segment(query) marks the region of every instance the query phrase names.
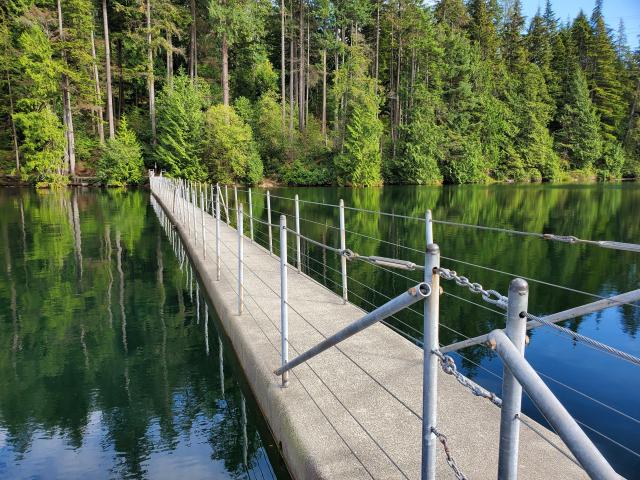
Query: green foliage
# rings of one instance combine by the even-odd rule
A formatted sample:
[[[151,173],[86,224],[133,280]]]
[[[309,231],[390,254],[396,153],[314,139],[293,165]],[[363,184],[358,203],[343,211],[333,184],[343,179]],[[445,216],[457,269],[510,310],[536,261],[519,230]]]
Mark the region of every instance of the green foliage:
[[[604,147],[602,156],[596,164],[596,170],[598,178],[604,180],[620,179],[622,176],[623,169],[625,162],[625,157],[623,147],[618,143],[606,143]]]
[[[108,140],[97,166],[97,176],[105,185],[112,186],[122,186],[139,183],[142,179],[144,164],[142,156],[142,150],[134,132],[128,127],[126,117],[123,117],[120,122],[117,133],[116,138]]]
[[[203,148],[204,122],[204,112],[208,105],[208,90],[205,82],[201,81],[193,83],[183,74],[175,76],[171,84],[166,84],[158,96],[157,113],[158,144],[155,153],[155,157],[159,166],[166,169],[170,175],[195,180],[204,180],[207,174],[205,166],[201,163]]]
[[[250,126],[240,117],[232,107],[219,104],[209,108],[205,115],[204,152],[204,162],[208,169],[210,176],[216,181],[222,183],[230,183],[239,182],[249,184],[256,184],[261,180],[263,173],[263,166],[258,153]]]
[[[600,123],[590,98],[586,78],[577,65],[572,76],[567,101],[563,108],[559,120],[561,128],[556,134],[556,144],[563,157],[567,159],[573,168],[582,169],[589,169],[602,153],[602,144],[600,136]]]
[[[344,116],[345,131],[339,140],[342,145],[341,153],[334,158],[334,165],[339,183],[347,185],[360,186],[368,186],[380,184],[382,180],[381,171],[381,163],[380,142],[383,131],[382,123],[378,117],[379,107],[379,99],[377,94],[375,80],[368,75],[368,70],[370,62],[367,53],[361,44],[357,43],[350,48],[349,60],[336,73],[332,93],[335,99],[345,97],[347,101]]]
[[[417,107],[412,113],[412,121],[402,128],[402,136],[404,140],[403,150],[393,164],[391,176],[397,183],[436,184],[441,183],[443,178],[438,165],[443,163],[445,155],[444,134],[442,126],[437,123],[436,109],[438,108],[438,99],[421,87],[416,94]]]
[[[24,163],[22,167],[22,175],[39,186],[57,186],[66,184],[66,178],[63,174],[65,167],[64,157],[65,149],[65,136],[63,128],[58,118],[50,108],[45,108],[41,110],[15,114],[14,117],[23,139],[20,150]]]

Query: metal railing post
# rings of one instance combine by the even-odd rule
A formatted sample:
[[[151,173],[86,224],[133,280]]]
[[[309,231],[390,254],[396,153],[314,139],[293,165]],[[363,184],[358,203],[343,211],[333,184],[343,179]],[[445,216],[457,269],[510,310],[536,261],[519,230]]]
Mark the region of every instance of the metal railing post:
[[[221,275],[221,268],[220,245],[220,217],[221,213],[220,204],[220,189],[218,184],[216,187],[217,190],[215,200],[215,217],[216,225],[215,223],[216,239],[216,277],[219,282]]]
[[[201,225],[202,240],[203,258],[207,259],[206,258],[206,248],[205,225],[205,203],[203,195],[202,194],[200,195]],[[205,191],[206,193],[206,188]]]
[[[272,255],[273,247],[272,231],[271,222],[272,224],[271,215],[271,210],[270,191],[267,191],[266,199],[267,203],[267,216],[268,230],[269,252],[270,256]]]
[[[185,186],[185,200],[184,198],[185,204],[185,217],[188,229],[188,234],[191,235],[191,222],[190,211],[191,213],[190,207],[191,189],[190,182],[187,182]]]
[[[192,213],[193,225],[194,237],[194,241],[197,245],[197,237],[196,216],[196,199],[197,191],[194,184],[194,186],[192,189]]]
[[[213,216],[215,214],[214,197],[214,187],[212,184],[210,188],[211,207],[211,212]]]
[[[506,365],[503,368],[502,401],[500,428],[498,478],[508,480],[517,480],[518,468],[519,432],[520,423],[518,417],[521,411],[522,387]],[[508,337],[524,358],[527,318],[520,313],[527,312],[529,284],[523,279],[517,278],[512,280],[509,287],[508,298],[507,318],[505,332]]]
[[[238,208],[238,196],[237,187],[234,183],[233,189],[234,199],[234,206],[237,212]]]
[[[252,244],[254,240],[254,228],[253,215],[252,194],[251,189],[252,188],[248,187],[248,191],[249,211],[250,233],[250,237]]]
[[[206,182],[205,185],[203,189],[204,193],[204,212],[207,212],[209,207],[208,198],[208,190]]]
[[[422,452],[421,475],[422,480],[435,480],[436,471],[437,439],[433,430],[437,425],[437,381],[438,359],[432,352],[439,348],[438,332],[439,328],[439,300],[440,292],[438,268],[440,264],[440,251],[438,245],[433,243],[428,243],[426,248],[424,276],[424,282],[431,284],[431,295],[424,300],[423,346],[423,396],[422,429]],[[429,239],[429,228],[427,223],[427,239]]]
[[[288,361],[288,308],[287,304],[288,296],[287,269],[287,236],[286,215],[280,215],[280,268],[281,284],[280,301],[281,347],[281,367],[284,367]],[[288,372],[282,372],[282,386],[286,387],[288,383]]]
[[[345,226],[344,205],[344,201],[340,198],[339,205],[339,217],[340,239],[340,248],[343,253],[346,248],[346,235]],[[348,300],[347,272],[347,260],[345,256],[341,254],[341,264],[342,286],[342,293],[343,303],[346,304]]]
[[[229,185],[225,185],[225,206],[227,221],[227,225],[230,225],[229,206],[228,186]]]
[[[296,254],[297,252],[296,263],[298,273],[301,273],[301,250],[300,227],[300,223],[299,202],[299,198],[297,194],[295,196],[295,217],[296,239]]]
[[[241,203],[237,209],[237,219],[236,217],[237,225],[238,251],[238,313],[240,316],[243,312],[244,294],[243,286],[244,282],[244,268],[243,266],[244,262],[243,255],[244,257],[243,234],[243,207]]]
[[[433,238],[432,210],[427,210],[426,216],[425,221],[426,219],[426,235],[427,245],[434,243]]]

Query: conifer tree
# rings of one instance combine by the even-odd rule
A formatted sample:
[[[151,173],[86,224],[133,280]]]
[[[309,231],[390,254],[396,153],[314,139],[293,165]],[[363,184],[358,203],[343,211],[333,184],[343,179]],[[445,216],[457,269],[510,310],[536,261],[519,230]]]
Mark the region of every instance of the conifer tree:
[[[590,98],[586,77],[577,64],[569,80],[569,87],[566,98],[566,102],[559,117],[560,129],[556,134],[556,145],[561,154],[573,168],[590,169],[602,154],[602,143],[600,135],[600,122]]]

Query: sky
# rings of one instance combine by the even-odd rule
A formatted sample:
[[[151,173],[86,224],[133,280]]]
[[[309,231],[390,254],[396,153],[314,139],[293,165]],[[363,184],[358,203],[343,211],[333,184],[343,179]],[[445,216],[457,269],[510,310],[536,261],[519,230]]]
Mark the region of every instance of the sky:
[[[603,15],[608,26],[614,33],[617,32],[620,19],[623,19],[629,45],[634,49],[639,46],[640,24],[640,0],[603,0]],[[559,19],[565,23],[568,18],[572,20],[576,17],[580,10],[583,10],[587,16],[590,16],[595,4],[595,0],[552,0],[552,6],[554,11]],[[546,0],[522,0],[523,9],[523,13],[529,21],[533,14],[534,16],[539,6],[543,12]]]

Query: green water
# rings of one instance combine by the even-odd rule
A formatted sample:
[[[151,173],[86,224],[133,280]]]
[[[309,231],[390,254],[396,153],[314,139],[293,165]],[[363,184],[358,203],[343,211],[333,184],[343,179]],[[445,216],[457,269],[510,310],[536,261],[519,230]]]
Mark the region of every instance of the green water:
[[[0,189],[0,478],[14,479],[85,478],[289,478],[229,345],[219,332],[217,321],[185,264],[182,270],[145,192],[66,191],[59,193]]]
[[[205,302],[174,250],[145,192],[72,191],[60,193],[0,189],[0,478],[143,478],[287,478],[282,463],[226,342],[220,337],[211,307],[205,324]],[[431,207],[436,219],[578,236],[582,238],[640,242],[640,183],[564,186],[541,185],[523,186],[390,187],[370,189],[307,188],[274,190],[275,195],[334,204],[342,197],[348,206],[420,217]],[[640,466],[640,369],[542,328],[532,332],[526,356],[621,474],[637,479]],[[604,296],[640,288],[640,255],[583,245],[573,245],[437,224],[433,232],[443,254],[442,265],[505,294],[512,275],[477,267],[482,266]],[[346,210],[347,247],[361,254],[389,256],[422,263],[425,240],[423,222]],[[445,344],[504,326],[504,318],[468,291],[444,281],[445,295],[441,300],[441,343]],[[614,308],[564,323],[568,327],[639,356],[640,306]],[[421,279],[418,272],[390,272],[361,263],[349,264],[349,299],[369,310]],[[460,369],[486,387],[500,394],[502,363],[486,347],[478,346],[453,355]],[[301,204],[302,234],[338,247],[338,211],[331,207],[305,203]],[[551,313],[598,299],[531,280],[530,311],[537,314]],[[338,259],[314,245],[302,242],[304,271],[336,291],[341,290]],[[422,337],[422,314],[410,311],[389,320],[391,325],[409,339]],[[264,191],[254,188],[254,215],[266,220]],[[274,223],[279,213],[293,214],[293,202],[273,197]],[[266,228],[255,222],[255,240],[267,245]],[[527,397],[523,410],[544,423]],[[220,339],[224,374],[220,375]],[[464,466],[464,451],[455,453]],[[239,192],[239,201],[246,202],[246,193]]]
[[[275,196],[292,197],[296,194],[303,200],[336,205],[341,197],[348,207],[393,212],[399,215],[422,217],[430,207],[435,219],[537,232],[574,235],[580,238],[640,243],[640,183],[595,185],[516,185],[428,187],[391,187],[364,189],[308,188],[286,188],[273,190]],[[605,297],[640,287],[640,254],[583,245],[574,245],[439,224],[434,225],[434,239],[441,246],[442,265],[506,295],[512,275],[494,271],[507,272]],[[618,471],[629,478],[640,478],[640,368],[577,343],[547,328],[532,330],[526,356],[552,389]],[[346,209],[347,248],[364,255],[377,255],[398,258],[424,264],[425,222]],[[504,325],[504,316],[475,295],[451,282],[442,282],[446,294],[441,300],[440,343],[446,344],[488,332]],[[640,355],[640,302],[581,317],[563,325],[636,355]],[[364,263],[349,263],[349,299],[368,310],[385,302],[388,296],[397,295],[420,280],[420,272],[387,271]],[[502,365],[490,349],[480,345],[453,355],[459,368],[493,392],[501,393]],[[528,311],[537,314],[546,314],[594,301],[599,298],[566,290],[531,280]],[[337,209],[313,203],[301,203],[301,234],[334,246],[339,246]],[[312,244],[303,242],[303,270],[336,292],[341,292],[338,258]],[[389,319],[391,325],[410,339],[422,337],[422,314],[418,308]],[[272,197],[273,221],[277,224],[279,213],[294,214],[293,201]],[[261,190],[253,189],[254,213],[265,221],[265,199]],[[524,411],[544,423],[534,406],[525,396]],[[256,222],[256,238],[267,246],[266,228]],[[239,201],[247,202],[247,193],[239,192]],[[295,250],[289,249],[290,259],[295,259]]]

